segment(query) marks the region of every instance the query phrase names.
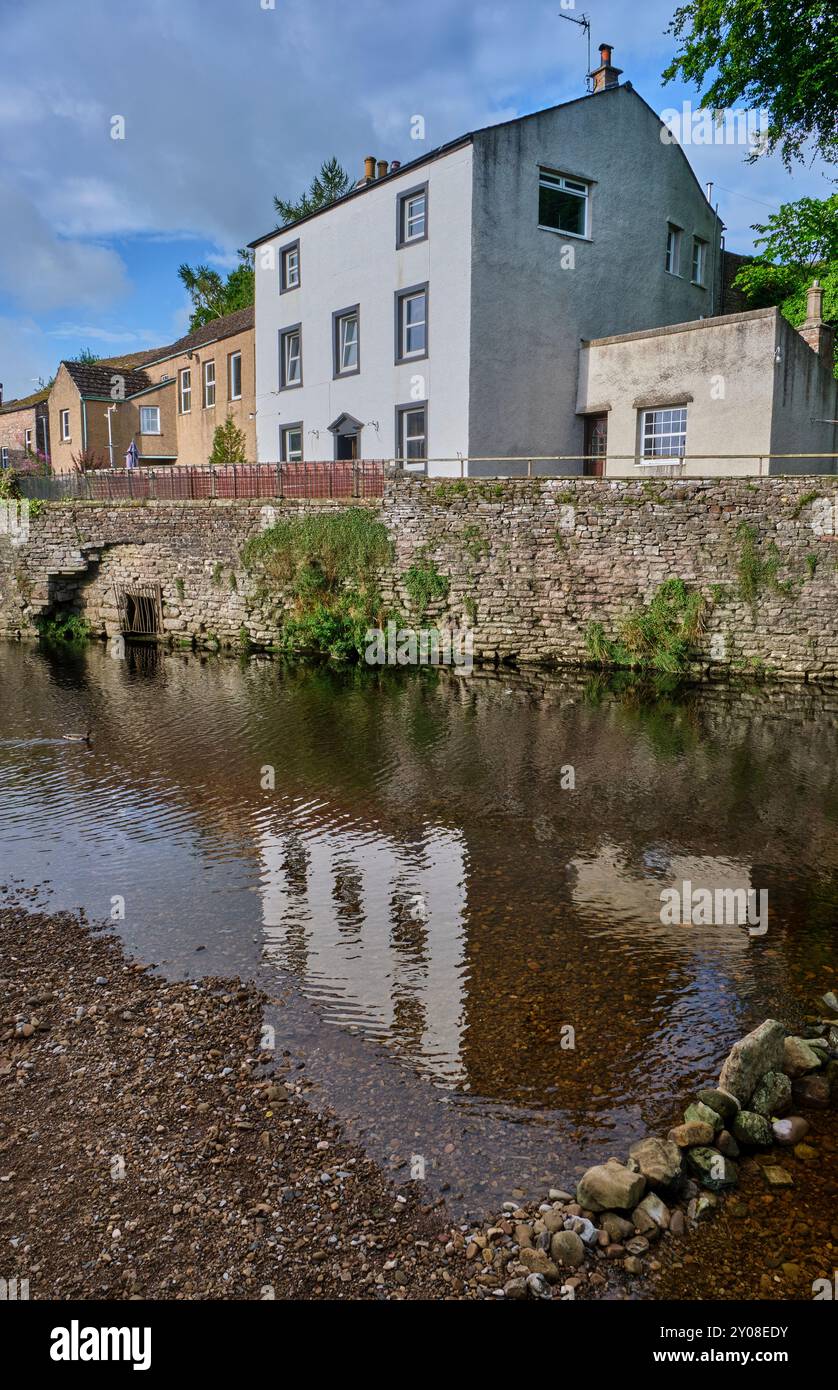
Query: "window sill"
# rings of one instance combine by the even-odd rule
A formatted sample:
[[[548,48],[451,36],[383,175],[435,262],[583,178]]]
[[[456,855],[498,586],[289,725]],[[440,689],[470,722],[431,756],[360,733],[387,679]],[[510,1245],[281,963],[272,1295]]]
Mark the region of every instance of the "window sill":
[[[594,239],[586,234],[579,234],[538,224],[536,229],[547,232],[562,238],[582,241],[591,243]]]
[[[353,369],[349,369],[345,371],[334,373],[333,380],[337,381],[353,377],[360,374],[360,366]]]
[[[707,291],[708,286],[702,282],[694,280],[691,280],[692,287],[705,289],[703,290]]]
[[[404,249],[427,242],[429,238],[427,231],[424,235],[397,241],[396,248],[398,250]]]
[[[673,278],[677,278],[683,280],[684,276],[679,272],[669,270],[665,266],[665,273]]]
[[[409,365],[415,362],[428,359],[429,353],[427,349],[423,352],[395,358],[395,365]]]
[[[302,388],[304,382],[300,381],[301,382],[293,383],[286,385],[280,385],[278,389],[280,392],[284,392]]]

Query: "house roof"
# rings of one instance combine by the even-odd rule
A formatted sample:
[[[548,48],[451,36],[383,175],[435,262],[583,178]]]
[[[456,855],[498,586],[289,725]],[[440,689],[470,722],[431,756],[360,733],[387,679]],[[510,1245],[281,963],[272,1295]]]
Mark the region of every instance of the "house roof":
[[[50,387],[45,387],[25,397],[11,400],[0,405],[0,414],[11,413],[25,409],[30,409],[46,400],[49,394]]]
[[[125,397],[131,396],[150,387],[154,384],[143,370],[127,369],[122,362],[116,361],[92,363],[65,361],[62,364],[67,370],[82,397],[110,396],[114,372],[118,370],[124,378]]]
[[[370,190],[434,161],[473,141],[479,135],[516,124],[585,101],[602,100],[616,93],[629,93],[647,107],[664,127],[664,123],[659,115],[634,88],[630,81],[606,89],[600,92],[588,93],[512,119],[476,129],[435,148],[411,161],[402,163],[395,171],[391,170],[384,176],[361,181],[340,198],[295,221],[278,227],[249,243],[249,249],[254,249],[263,243],[305,223],[342,204],[362,195]],[[678,146],[698,188],[708,203],[712,207],[682,147]]]
[[[143,361],[147,366],[212,343],[253,329],[255,320],[255,307],[251,305],[227,315],[214,319],[185,335],[168,346],[159,348],[145,354]]]

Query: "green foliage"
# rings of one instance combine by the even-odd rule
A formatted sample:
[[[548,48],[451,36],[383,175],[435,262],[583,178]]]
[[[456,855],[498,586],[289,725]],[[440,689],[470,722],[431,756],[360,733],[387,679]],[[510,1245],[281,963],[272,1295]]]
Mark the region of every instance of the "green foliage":
[[[806,562],[808,571],[811,578],[815,577],[818,565],[818,556],[813,553],[808,553],[806,556]]]
[[[378,571],[392,559],[392,542],[385,526],[364,508],[352,508],[340,512],[306,515],[283,520],[249,540],[242,552],[242,562],[249,571],[258,571],[267,583],[281,587],[291,604],[284,617],[278,645],[287,652],[317,652],[339,661],[363,656],[367,628],[383,625],[384,617],[377,587]]]
[[[223,425],[219,425],[214,432],[212,449],[209,459],[210,466],[222,466],[228,464],[238,464],[247,462],[246,441],[244,433],[236,425],[232,416],[228,414]]]
[[[469,623],[472,628],[476,626],[477,620],[477,603],[473,596],[467,595],[463,601],[465,613]]]
[[[220,562],[216,562],[213,568],[211,576],[211,582],[214,587],[220,587],[222,578],[223,570],[222,564]]]
[[[6,501],[11,500],[17,500],[21,497],[19,476],[11,467],[0,468],[0,500]]]
[[[806,493],[801,497],[791,513],[793,519],[798,520],[806,507],[820,498],[822,494],[819,491],[813,490]]]
[[[740,555],[737,569],[740,593],[745,602],[754,603],[761,592],[766,589],[778,594],[790,594],[792,586],[789,581],[780,582],[777,575],[783,560],[774,541],[762,547],[755,531],[748,523],[742,522],[737,529],[737,537],[740,542]]]
[[[833,0],[734,0],[689,0],[677,8],[669,29],[680,46],[663,75],[665,82],[681,79],[701,89],[700,106],[716,111],[737,106],[768,110],[767,152],[779,151],[786,166],[806,158],[810,141],[823,159],[834,163],[838,157],[838,138],[835,121],[835,71],[838,19]],[[752,161],[760,155],[757,147],[747,157]]]
[[[466,526],[461,534],[462,545],[468,554],[475,562],[488,555],[490,547],[488,539],[482,529],[476,525]]]
[[[185,585],[182,577],[177,577],[175,581],[175,588],[178,599],[183,599],[185,595]]]
[[[218,271],[204,265],[193,267],[184,262],[179,266],[178,275],[192,302],[192,310],[189,327],[192,331],[215,319],[253,305],[255,300],[254,254],[247,249],[239,249],[238,254],[240,263],[224,279]]]
[[[76,614],[60,613],[51,617],[36,619],[36,625],[41,639],[47,643],[56,644],[81,645],[88,641],[91,634],[90,624]]]
[[[46,508],[46,502],[42,499],[31,499],[28,504],[28,512],[30,520],[34,520],[43,514]]]
[[[96,354],[90,348],[84,347],[73,360],[79,363],[90,365],[96,364],[101,360],[100,355]]]
[[[420,553],[418,557],[402,577],[402,581],[411,601],[415,613],[422,619],[434,599],[447,599],[450,589],[450,580],[440,573],[435,563]]]
[[[649,603],[623,620],[616,640],[608,640],[601,622],[591,622],[586,631],[586,644],[590,657],[600,665],[646,670],[673,676],[683,674],[688,668],[692,650],[704,629],[708,603],[699,591],[689,591],[681,579],[672,577],[659,586]]]
[[[295,202],[287,201],[275,196],[274,201],[276,211],[280,217],[282,227],[290,224],[330,204],[346,194],[353,184],[350,176],[335,157],[322,163],[319,173],[314,177],[308,190]]]

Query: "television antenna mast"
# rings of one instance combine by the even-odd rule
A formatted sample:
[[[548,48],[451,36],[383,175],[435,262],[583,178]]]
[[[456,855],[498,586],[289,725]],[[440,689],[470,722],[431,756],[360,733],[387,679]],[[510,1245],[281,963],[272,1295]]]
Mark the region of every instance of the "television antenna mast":
[[[589,14],[582,14],[579,18],[561,13],[559,17],[575,24],[583,30],[587,39],[587,53],[588,59],[586,77],[585,81],[586,89],[590,94],[592,89],[591,68],[591,26]]]

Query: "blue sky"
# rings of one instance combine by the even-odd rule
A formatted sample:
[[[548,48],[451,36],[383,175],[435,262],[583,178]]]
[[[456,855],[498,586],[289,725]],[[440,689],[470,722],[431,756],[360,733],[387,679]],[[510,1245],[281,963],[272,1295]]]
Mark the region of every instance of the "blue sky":
[[[659,80],[674,46],[665,32],[677,1],[555,0],[353,0],[184,0],[148,0],[126,7],[99,0],[0,0],[3,70],[0,104],[0,374],[6,399],[35,390],[35,381],[86,346],[104,356],[170,342],[187,328],[188,304],[175,273],[182,260],[232,267],[236,248],[273,227],[273,193],[296,197],[325,158],[335,153],[353,176],[360,176],[364,154],[405,161],[461,133],[583,94],[586,55],[582,31],[558,16],[590,14],[594,54],[600,40],[615,44],[615,62],[656,111],[677,107],[697,93]],[[702,183],[713,178],[730,249],[752,249],[751,225],[783,201],[833,191],[821,167],[799,168],[790,177],[777,157],[746,165],[741,146],[692,144],[687,152]],[[426,142],[411,140],[411,117],[425,117]],[[111,139],[113,117],[124,117],[125,139]]]

